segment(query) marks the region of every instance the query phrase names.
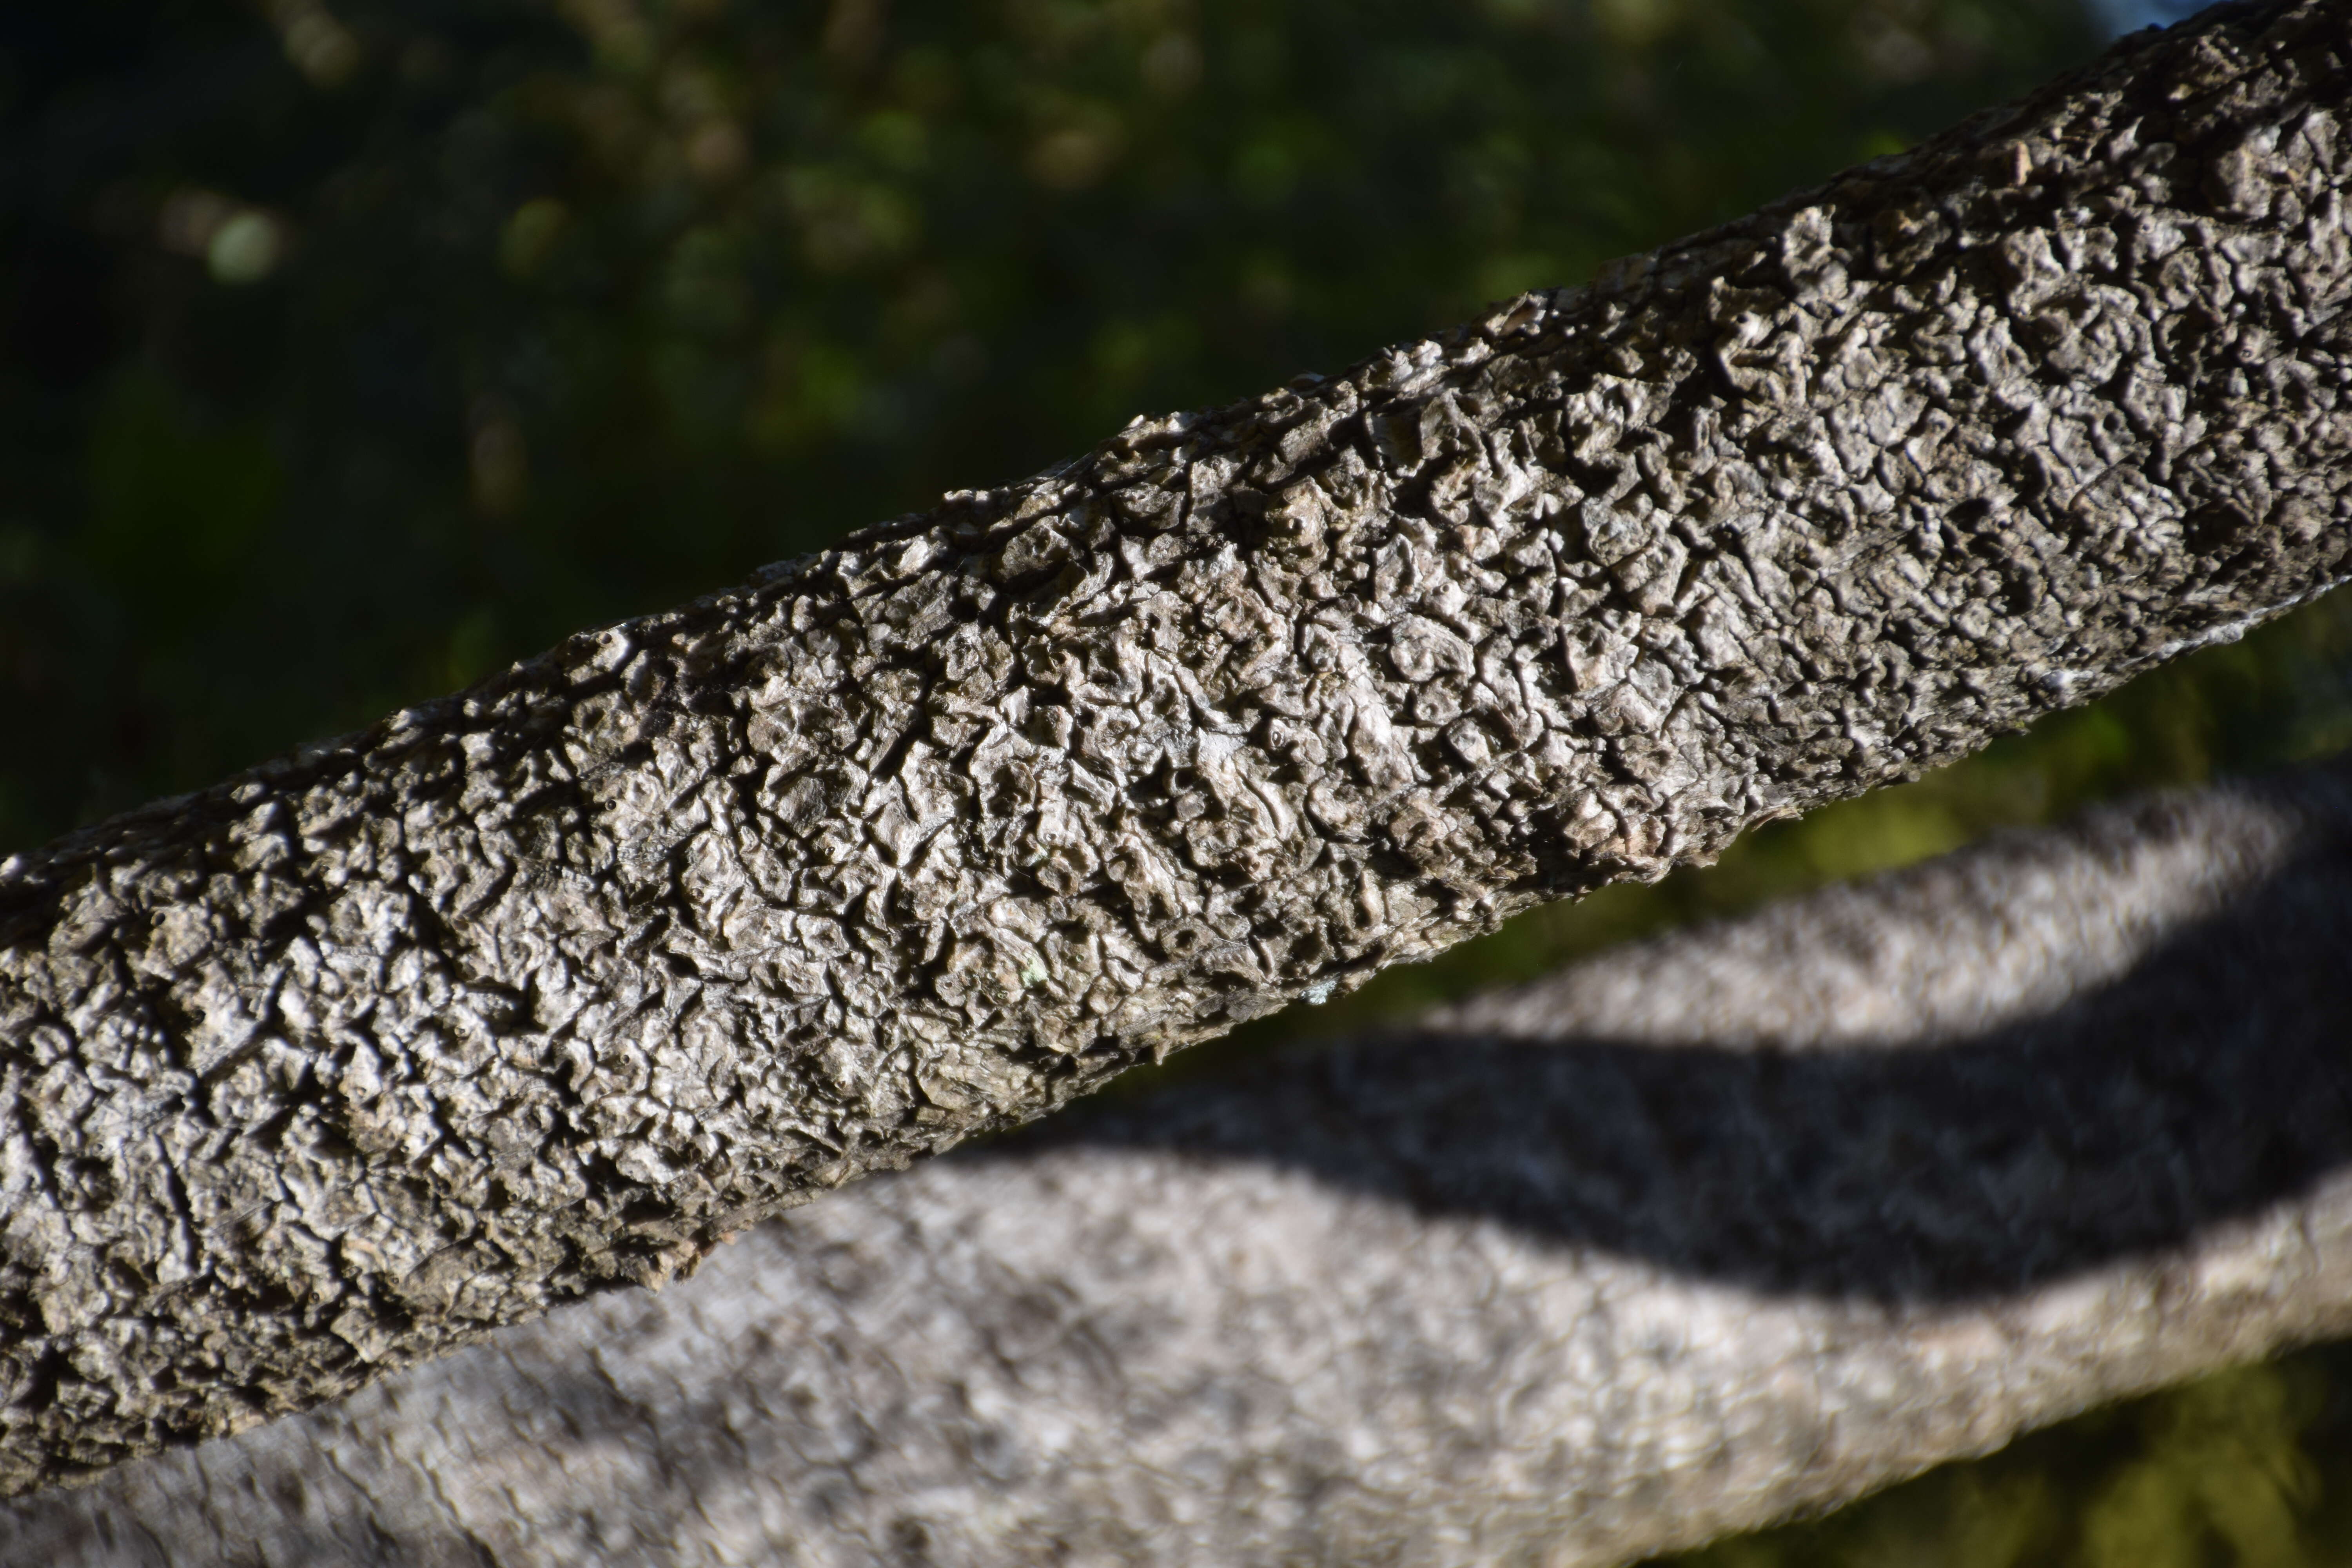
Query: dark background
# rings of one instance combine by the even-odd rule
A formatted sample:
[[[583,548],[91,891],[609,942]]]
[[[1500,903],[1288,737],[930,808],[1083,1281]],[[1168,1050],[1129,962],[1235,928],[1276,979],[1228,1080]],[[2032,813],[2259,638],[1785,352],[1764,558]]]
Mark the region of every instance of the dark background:
[[[1006,482],[1093,444],[1137,414],[1228,400],[1450,323],[1499,295],[1558,283],[1916,139],[2090,58],[2112,30],[2184,8],[2152,0],[82,0],[0,9],[0,855],[468,682],[577,628],[689,597],[958,488]],[[1271,1020],[1185,1070],[1551,965],[1609,941],[1910,859],[2121,791],[2279,764],[2352,742],[2352,606],[2326,602],[2241,644],[2206,653],[1932,778],[1755,836],[1713,869],[1547,911],[1309,1017]],[[2308,1563],[2342,1561],[2352,1480],[2351,1360],[2323,1352],[2095,1418],[1811,1526],[1715,1548],[1716,1564]]]
[[[584,625],[664,606],[959,488],[1010,481],[1092,445],[1138,414],[1229,400],[1433,330],[1521,288],[1559,283],[1935,130],[2095,51],[2089,20],[2051,0],[84,0],[5,8],[0,53],[0,730],[20,746],[0,767],[0,845],[20,846],[472,680]]]

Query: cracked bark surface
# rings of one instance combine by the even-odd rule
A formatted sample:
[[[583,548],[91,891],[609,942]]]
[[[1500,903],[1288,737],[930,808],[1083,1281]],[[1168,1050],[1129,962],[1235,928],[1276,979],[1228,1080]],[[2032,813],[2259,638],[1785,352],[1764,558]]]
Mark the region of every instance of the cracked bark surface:
[[[1436,1014],[1402,1036],[1297,1052],[1243,1081],[1191,1088],[858,1187],[751,1233],[687,1283],[579,1304],[314,1412],[0,1509],[0,1559],[74,1568],[215,1564],[721,1563],[1545,1564],[1596,1568],[1821,1507],[2096,1403],[2352,1326],[2352,1089],[2342,1047],[2352,1015],[2352,772],[2119,807],[1883,879],[1609,954],[1550,980]]]
[[[2309,1],[2222,10],[2116,52],[2021,105],[1562,292],[1526,296],[1459,331],[1228,409],[1139,422],[1084,458],[1007,489],[969,493],[678,611],[588,633],[486,685],[0,864],[0,1487],[18,1491],[301,1407],[604,1285],[667,1280],[729,1233],[824,1188],[1051,1110],[1127,1065],[1486,929],[1527,905],[1713,854],[1746,826],[1908,774],[2321,591],[2350,571],[2345,391],[2347,6]]]

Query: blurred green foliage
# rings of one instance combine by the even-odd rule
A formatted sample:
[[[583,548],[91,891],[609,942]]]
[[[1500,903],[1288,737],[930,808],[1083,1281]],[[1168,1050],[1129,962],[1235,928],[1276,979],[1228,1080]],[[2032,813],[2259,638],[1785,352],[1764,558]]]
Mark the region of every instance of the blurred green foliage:
[[[2164,1394],[2099,1411],[2023,1438],[1989,1459],[1946,1467],[1825,1518],[1732,1540],[1652,1564],[1679,1568],[2316,1568],[2352,1564],[2352,1349],[2336,1345],[2212,1375]]]
[[[2089,55],[2096,40],[2072,6],[2039,0],[88,0],[0,16],[0,846],[15,847],[473,679],[582,626],[673,603],[959,488],[1017,479],[1149,413],[1241,396],[1438,327],[1520,288],[1559,282],[1923,134]]]
[[[2095,29],[2062,0],[86,0],[0,16],[0,852],[466,683],[580,626],[678,601],[957,488],[1014,479],[1149,413],[1240,396],[1448,323],[1496,296],[1559,282],[1911,141],[2090,56]],[[1610,942],[1912,859],[2119,791],[2275,763],[2352,742],[2352,605],[2327,602],[1928,779],[1751,836],[1716,867],[1550,910],[1323,1011],[1264,1022],[1181,1071],[1550,966]],[[2352,1536],[2352,1355],[2296,1357],[2059,1429],[1815,1523],[1714,1548],[1696,1565],[2321,1563]]]

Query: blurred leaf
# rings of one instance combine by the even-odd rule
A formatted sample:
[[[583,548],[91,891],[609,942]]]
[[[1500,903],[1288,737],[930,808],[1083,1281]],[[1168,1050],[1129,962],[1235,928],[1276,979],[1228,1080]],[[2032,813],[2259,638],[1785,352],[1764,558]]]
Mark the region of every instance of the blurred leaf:
[[[1726,1541],[1696,1552],[1654,1560],[1656,1568],[2297,1568],[2352,1563],[2352,1346],[2302,1352],[2270,1365],[2237,1368],[2031,1435],[1985,1459],[1943,1467],[1823,1519]]]

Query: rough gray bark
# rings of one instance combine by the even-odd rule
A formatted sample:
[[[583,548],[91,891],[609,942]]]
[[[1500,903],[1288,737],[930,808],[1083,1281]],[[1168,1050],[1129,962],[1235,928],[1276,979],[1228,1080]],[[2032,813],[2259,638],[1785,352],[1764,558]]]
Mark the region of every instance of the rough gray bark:
[[[0,1510],[0,1561],[50,1564],[795,1563],[1607,1564],[1825,1505],[2083,1406],[2352,1326],[2352,771],[2106,812],[2072,828],[1981,847],[1920,870],[1606,956],[1554,980],[1435,1016],[1412,1034],[1297,1055],[1242,1083],[1192,1089],[856,1188],[750,1235],[688,1283],[585,1302],[320,1410]]]
[[[0,864],[0,1489],[19,1490],[303,1405],[605,1284],[667,1279],[732,1230],[844,1179],[1042,1112],[1130,1063],[1488,927],[1525,905],[1711,854],[1746,826],[1913,772],[2321,590],[2348,569],[2344,385],[2346,6],[2309,0],[2221,11],[1935,142],[1560,293],[1527,296],[1463,331],[1227,410],[1139,422],[1085,458],[1009,489],[971,493],[680,611],[585,635],[479,689]]]

